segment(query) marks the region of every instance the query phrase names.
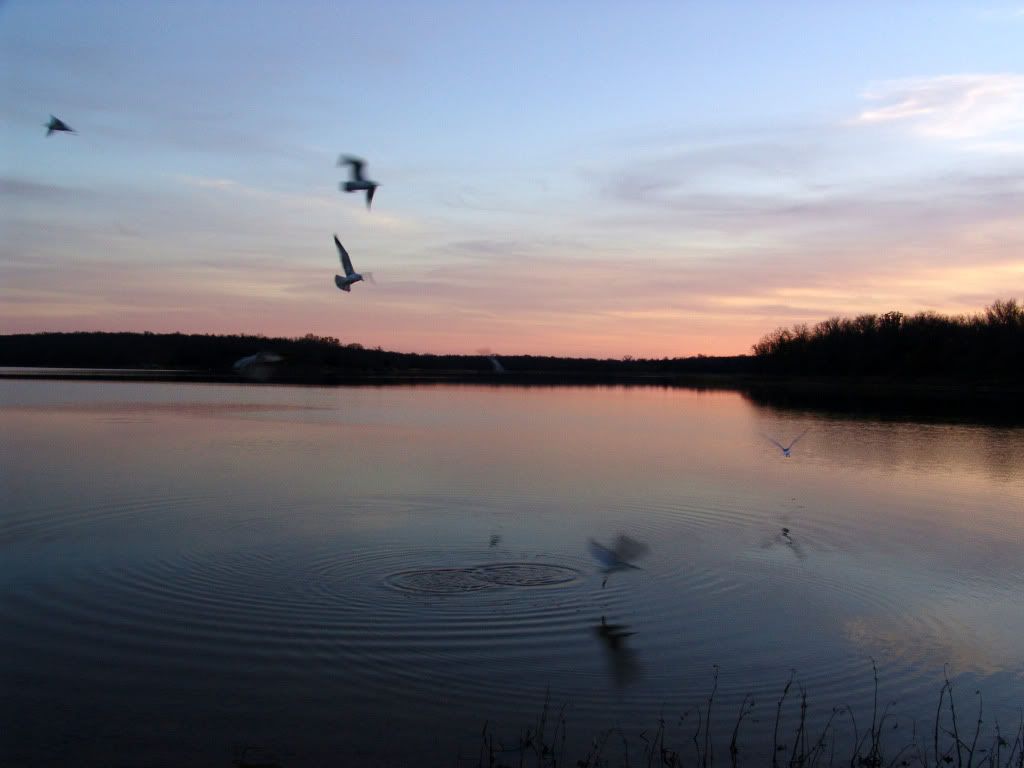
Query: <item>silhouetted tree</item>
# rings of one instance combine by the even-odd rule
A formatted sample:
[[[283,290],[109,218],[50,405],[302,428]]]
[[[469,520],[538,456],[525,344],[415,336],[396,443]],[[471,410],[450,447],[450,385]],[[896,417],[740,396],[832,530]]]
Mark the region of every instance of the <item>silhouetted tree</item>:
[[[448,375],[490,375],[494,372],[490,361],[482,355],[442,355],[390,352],[381,348],[367,349],[358,342],[343,343],[335,337],[309,334],[296,338],[270,338],[260,335],[200,335],[141,333],[103,333],[79,332],[0,335],[0,365],[83,368],[104,368],[181,369],[233,376],[232,365],[237,359],[265,351],[284,357],[276,367],[282,376],[313,381],[333,376],[444,374]],[[517,355],[502,355],[502,363],[513,374],[539,374],[574,377],[678,375],[698,373],[736,373],[751,362],[747,356],[661,359],[645,360],[627,356],[624,360]]]
[[[767,334],[753,346],[758,370],[777,374],[824,375],[870,375],[986,377],[1020,376],[1024,371],[1024,307],[1013,299],[996,301],[981,314],[969,317],[941,315],[932,311],[909,316],[893,311],[881,315],[865,314],[852,319],[836,317],[820,322],[810,330],[804,325],[795,325],[791,329],[779,328]]]

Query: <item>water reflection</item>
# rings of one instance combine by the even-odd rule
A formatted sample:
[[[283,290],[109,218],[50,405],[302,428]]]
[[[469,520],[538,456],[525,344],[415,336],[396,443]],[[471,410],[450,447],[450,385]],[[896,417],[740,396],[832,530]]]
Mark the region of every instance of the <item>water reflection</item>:
[[[783,382],[750,384],[739,388],[743,397],[757,406],[789,412],[815,412],[831,418],[874,419],[886,421],[967,424],[1024,425],[1024,406],[1017,390],[1013,388],[966,383],[943,386],[886,380],[850,385],[842,381],[801,380],[796,379]]]
[[[804,560],[807,556],[800,542],[794,538],[790,528],[786,527],[782,527],[774,536],[764,540],[761,545],[763,549],[768,549],[779,548],[790,551],[799,560]]]
[[[605,653],[610,678],[618,688],[622,688],[641,679],[642,673],[636,652],[627,645],[626,638],[635,634],[628,625],[622,624],[607,623],[606,618],[602,614],[600,622],[593,629],[596,636],[601,640],[603,649]]]
[[[0,381],[0,549],[0,678],[0,721],[12,724],[11,764],[43,763],[37,744],[70,731],[93,733],[94,764],[142,764],[151,748],[168,750],[164,765],[191,753],[214,765],[234,739],[306,750],[294,764],[366,762],[387,743],[436,764],[450,764],[458,742],[489,718],[513,725],[531,722],[546,688],[555,702],[572,701],[574,730],[583,740],[615,724],[639,731],[706,694],[706,669],[721,665],[720,702],[734,712],[748,692],[767,703],[785,671],[795,666],[814,701],[824,706],[872,701],[869,655],[879,659],[884,696],[899,696],[904,712],[930,707],[947,661],[954,679],[986,691],[986,707],[1012,713],[1019,703],[1024,579],[1024,430],[1006,426],[888,421],[757,405],[733,392],[670,388],[368,387],[346,389],[121,383]],[[651,543],[640,580],[619,572],[596,590],[593,553],[581,544],[595,531],[605,567],[637,561],[604,531]],[[810,428],[790,460],[781,461],[760,433],[789,437]],[[173,722],[183,742],[172,748],[154,725]]]

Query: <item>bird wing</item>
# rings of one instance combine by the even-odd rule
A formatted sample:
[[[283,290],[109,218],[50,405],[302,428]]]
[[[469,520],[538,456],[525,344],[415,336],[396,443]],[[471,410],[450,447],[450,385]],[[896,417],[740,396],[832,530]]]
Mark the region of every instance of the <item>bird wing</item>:
[[[615,546],[615,553],[618,558],[623,561],[628,561],[636,559],[645,555],[649,550],[648,545],[624,535],[620,535],[617,540]]]
[[[240,370],[247,367],[251,364],[255,363],[259,355],[251,355],[242,358],[238,360],[232,365],[235,370]]]
[[[352,179],[356,181],[363,181],[363,168],[366,162],[361,159],[351,156],[343,155],[339,158],[338,165],[347,164],[351,166]]]
[[[766,434],[762,433],[762,436],[778,448],[783,451],[787,450],[787,448],[771,437]]]
[[[592,539],[588,543],[589,549],[593,557],[605,566],[610,568],[616,564],[618,559],[615,552],[605,547]]]
[[[376,186],[370,186],[366,191],[366,200],[367,208],[369,209],[371,205],[374,194],[375,194]]]
[[[348,253],[335,235],[334,240],[338,250],[341,263],[345,273],[346,277],[351,276],[354,272],[350,257]]]
[[[807,433],[808,429],[803,430],[796,438],[795,437],[785,450],[791,449],[803,436]]]

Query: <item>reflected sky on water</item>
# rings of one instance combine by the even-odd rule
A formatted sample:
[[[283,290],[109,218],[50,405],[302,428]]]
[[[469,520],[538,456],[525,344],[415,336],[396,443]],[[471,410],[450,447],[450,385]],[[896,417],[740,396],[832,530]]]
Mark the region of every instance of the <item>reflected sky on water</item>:
[[[335,388],[3,380],[0,384],[2,633],[0,656],[6,759],[58,764],[73,757],[85,764],[169,764],[187,754],[227,765],[237,743],[272,749],[286,765],[327,765],[338,759],[451,764],[460,748],[474,750],[484,719],[515,731],[535,720],[546,694],[567,708],[570,736],[584,745],[599,729],[618,726],[634,734],[693,707],[709,694],[713,665],[720,665],[719,701],[732,712],[748,692],[771,709],[792,668],[824,717],[834,705],[870,701],[872,656],[878,661],[883,694],[910,716],[932,713],[945,666],[962,689],[982,688],[990,711],[1012,713],[1021,704],[1024,557],[1024,429],[989,425],[878,421],[761,407],[733,392],[663,388],[414,386]],[[606,586],[586,542],[614,540],[623,533],[650,546],[638,569],[611,575]],[[807,430],[787,459],[763,435],[786,442]],[[751,745],[763,738],[762,724],[749,724]]]

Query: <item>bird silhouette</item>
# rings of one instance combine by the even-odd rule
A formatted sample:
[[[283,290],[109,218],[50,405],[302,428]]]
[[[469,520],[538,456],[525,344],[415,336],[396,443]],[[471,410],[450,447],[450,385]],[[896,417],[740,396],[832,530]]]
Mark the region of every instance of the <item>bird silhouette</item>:
[[[791,441],[788,445],[784,446],[773,438],[765,434],[763,436],[780,450],[784,457],[790,457],[793,446],[807,433],[808,429],[806,429]]]
[[[367,209],[371,207],[372,200],[379,183],[365,178],[364,173],[365,161],[357,157],[342,155],[338,161],[338,166],[350,165],[351,179],[340,184],[339,188],[343,191],[348,192],[365,191]]]
[[[371,273],[360,274],[354,270],[348,253],[335,234],[334,241],[338,250],[341,264],[345,273],[344,278],[340,275],[335,275],[335,282],[338,288],[346,292],[350,292],[352,284],[364,280],[364,277],[374,282],[373,278]]]
[[[45,125],[47,129],[46,137],[50,136],[53,132],[62,132],[77,133],[73,129],[61,120],[51,114],[50,119]]]
[[[237,371],[243,371],[251,366],[282,361],[282,357],[275,353],[262,351],[256,354],[244,357],[236,361],[233,365],[233,369]]]
[[[601,563],[604,576],[602,583],[602,589],[606,584],[608,575],[616,571],[631,569],[638,569],[640,567],[630,562],[645,555],[649,550],[648,546],[636,540],[621,534],[616,540],[612,548],[606,547],[592,539],[589,542],[589,549],[593,557]]]

